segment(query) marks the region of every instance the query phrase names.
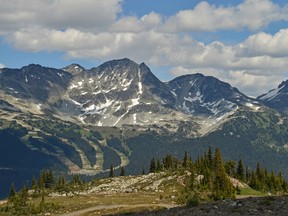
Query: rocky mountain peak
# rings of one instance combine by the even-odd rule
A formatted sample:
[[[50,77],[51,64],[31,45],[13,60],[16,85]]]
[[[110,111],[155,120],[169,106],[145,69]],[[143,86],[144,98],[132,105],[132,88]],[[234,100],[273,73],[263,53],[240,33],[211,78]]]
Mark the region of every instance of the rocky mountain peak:
[[[270,90],[268,93],[261,95],[256,99],[263,101],[265,105],[270,106],[268,107],[274,108],[283,112],[287,113],[288,111],[288,80],[284,81],[278,86],[278,88]]]
[[[281,89],[282,91],[285,90],[287,91],[288,89],[288,80],[284,81],[278,86],[278,89]],[[282,90],[282,89],[283,89],[284,90]]]
[[[50,96],[57,94],[59,96],[61,92],[65,91],[71,78],[71,75],[65,71],[52,68],[44,67],[40,65],[35,64],[31,64],[20,69],[5,69],[0,75],[0,88],[10,95],[20,98],[38,100],[45,102],[49,101]]]
[[[221,81],[214,77],[202,75],[204,74],[194,74],[181,76],[176,78],[168,83],[168,85],[171,89],[171,92],[177,97],[176,107],[181,110],[191,115],[196,115],[213,116],[217,117],[230,112],[236,109],[240,105],[245,105],[249,103],[253,106],[254,101],[243,94],[229,84]]]
[[[68,66],[63,68],[62,70],[63,70],[72,74],[75,75],[82,73],[84,70],[85,72],[85,68],[78,64],[72,64]]]

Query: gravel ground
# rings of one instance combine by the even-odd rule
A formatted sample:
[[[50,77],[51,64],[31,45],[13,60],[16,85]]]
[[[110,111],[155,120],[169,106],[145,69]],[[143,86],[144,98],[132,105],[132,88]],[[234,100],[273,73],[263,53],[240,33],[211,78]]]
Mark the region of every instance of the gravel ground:
[[[288,196],[272,196],[268,197],[251,197],[243,199],[231,200],[217,201],[208,203],[204,203],[194,207],[179,207],[160,211],[150,212],[145,212],[129,214],[125,214],[123,215],[142,216],[186,216],[184,215],[190,216],[215,215],[227,216],[234,215],[240,215],[244,216],[249,215],[259,215],[264,216],[268,215],[287,216],[288,214]]]

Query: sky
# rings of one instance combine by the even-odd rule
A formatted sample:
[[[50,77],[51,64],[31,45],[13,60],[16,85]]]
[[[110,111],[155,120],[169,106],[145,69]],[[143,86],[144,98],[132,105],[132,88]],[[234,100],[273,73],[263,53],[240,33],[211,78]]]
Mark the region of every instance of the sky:
[[[195,0],[40,0],[0,0],[0,67],[17,68],[33,63],[49,67],[62,68],[72,63],[77,63],[88,69],[113,59],[129,58],[138,63],[145,62],[159,79],[163,81],[168,81],[180,75],[198,73],[215,77],[230,84],[246,94],[252,96],[257,96],[277,87],[281,82],[288,79],[288,0],[209,0],[205,1]]]

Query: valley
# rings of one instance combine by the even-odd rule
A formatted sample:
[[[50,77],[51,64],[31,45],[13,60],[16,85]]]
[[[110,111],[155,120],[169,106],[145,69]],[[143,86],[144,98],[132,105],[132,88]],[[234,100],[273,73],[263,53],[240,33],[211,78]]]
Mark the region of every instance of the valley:
[[[108,175],[111,164],[118,173],[123,166],[128,174],[137,175],[150,168],[146,165],[152,157],[160,158],[168,154],[181,158],[185,150],[194,158],[209,147],[222,149],[224,160],[234,160],[240,158],[246,161],[247,168],[253,168],[258,161],[270,170],[283,171],[283,176],[287,177],[288,149],[288,123],[285,104],[277,101],[287,101],[286,82],[265,96],[260,96],[256,99],[246,96],[234,87],[213,77],[196,74],[182,76],[168,82],[161,82],[144,63],[138,64],[126,58],[106,62],[96,68],[86,69],[76,64],[60,69],[50,68],[32,64],[19,69],[1,68],[0,79],[0,127],[1,145],[0,162],[2,181],[5,186],[1,192],[2,198],[6,196],[12,181],[17,188],[21,188],[29,176],[36,175],[43,169],[51,168],[57,173],[65,173],[69,179],[72,173],[88,177]]]

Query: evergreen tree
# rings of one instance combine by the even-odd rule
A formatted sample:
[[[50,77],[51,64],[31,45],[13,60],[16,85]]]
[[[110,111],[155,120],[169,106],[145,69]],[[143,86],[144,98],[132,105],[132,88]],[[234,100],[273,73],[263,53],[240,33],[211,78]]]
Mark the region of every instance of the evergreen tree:
[[[8,200],[12,202],[13,202],[14,198],[15,200],[16,193],[14,183],[12,183],[9,195]]]
[[[259,186],[258,180],[256,175],[254,171],[255,170],[252,170],[251,177],[249,184],[250,187],[254,189],[259,190],[260,189]]]
[[[121,167],[120,174],[120,176],[125,176],[125,171],[124,167]]]
[[[184,168],[188,168],[188,164],[189,164],[187,151],[185,151],[182,165]]]
[[[251,173],[249,171],[248,166],[246,166],[245,175],[246,182],[248,182],[251,177]]]
[[[236,171],[236,175],[239,180],[244,181],[245,175],[244,168],[241,158],[238,162],[237,170]]]
[[[208,156],[207,154],[208,158],[209,161],[211,167],[212,164],[212,160],[213,158],[212,153],[213,155],[212,151],[211,146],[209,146],[208,151]]]
[[[52,188],[54,184],[54,177],[51,169],[49,170],[47,170],[45,174],[45,188]]]
[[[109,177],[112,177],[110,178],[114,177],[114,169],[112,163],[110,169]]]
[[[215,175],[213,183],[213,193],[214,199],[220,199],[231,198],[235,196],[235,190],[230,180],[225,171],[225,170],[221,154],[220,150],[217,148],[215,152],[214,161],[213,159],[214,165],[214,169]]]
[[[26,206],[28,197],[28,192],[29,188],[28,187],[28,183],[26,182],[25,186],[23,188],[20,192],[20,205],[22,206]]]
[[[73,175],[71,183],[73,185],[82,185],[84,182],[80,177],[78,174],[74,174],[76,175]]]
[[[162,171],[162,167],[161,163],[159,159],[157,159],[156,172],[158,172]]]
[[[232,177],[235,177],[235,161],[230,160],[226,162],[225,165],[225,170],[228,175]]]
[[[156,171],[156,167],[155,160],[156,159],[152,158],[150,164],[150,171],[148,172],[153,173],[157,172]]]
[[[37,185],[37,181],[34,175],[33,176],[31,182],[31,190],[32,188],[35,192],[37,190],[38,186]]]
[[[43,189],[45,185],[44,182],[45,182],[43,173],[41,173],[38,180],[38,187],[39,189]]]

